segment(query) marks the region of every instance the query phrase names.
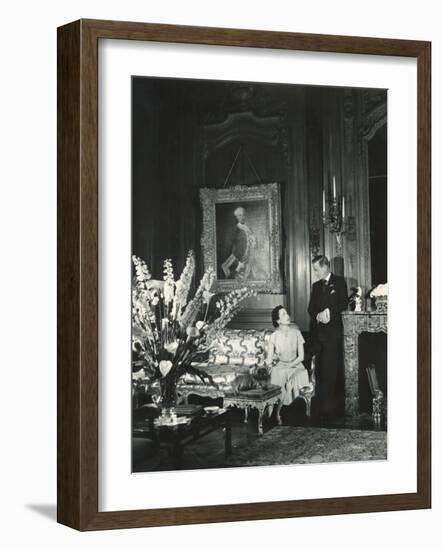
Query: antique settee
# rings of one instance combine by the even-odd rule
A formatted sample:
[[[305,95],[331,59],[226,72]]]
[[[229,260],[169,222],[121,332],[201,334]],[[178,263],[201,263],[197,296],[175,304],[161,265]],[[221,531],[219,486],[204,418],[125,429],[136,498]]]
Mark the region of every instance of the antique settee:
[[[222,398],[224,407],[237,407],[243,409],[245,413],[245,423],[248,419],[248,413],[251,408],[256,408],[258,412],[258,433],[263,434],[263,419],[266,414],[270,415],[276,406],[277,418],[279,422],[280,401],[281,391],[279,386],[271,385],[269,377],[265,368],[265,359],[268,339],[273,331],[269,330],[260,330],[224,329],[218,338],[206,361],[205,360],[194,365],[211,376],[215,385],[204,383],[197,376],[187,374],[180,379],[177,388],[177,395],[180,403],[187,403],[190,396],[208,397],[214,399]],[[299,397],[306,402],[306,414],[310,416],[310,405],[314,392],[314,357],[309,372],[310,384],[301,390]]]

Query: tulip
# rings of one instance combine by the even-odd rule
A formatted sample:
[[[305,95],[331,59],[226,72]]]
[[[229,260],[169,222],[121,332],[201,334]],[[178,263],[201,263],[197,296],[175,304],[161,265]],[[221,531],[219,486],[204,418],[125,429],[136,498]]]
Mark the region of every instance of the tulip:
[[[162,376],[165,377],[171,369],[172,367],[172,362],[169,360],[161,360],[159,364],[159,369]]]
[[[178,341],[174,341],[165,345],[164,348],[170,353],[174,355],[178,347]]]

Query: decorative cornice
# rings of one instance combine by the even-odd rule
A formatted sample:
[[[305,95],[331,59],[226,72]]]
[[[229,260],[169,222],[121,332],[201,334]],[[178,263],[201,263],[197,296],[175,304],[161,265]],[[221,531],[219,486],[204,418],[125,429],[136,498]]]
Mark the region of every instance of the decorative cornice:
[[[227,115],[222,122],[218,122],[204,125],[204,149],[207,151],[206,156],[215,151],[223,147],[232,141],[244,141],[248,139],[255,139],[274,147],[278,147],[282,151],[288,151],[288,132],[283,123],[284,118],[278,115],[262,117],[256,116],[252,111],[247,112],[233,113]]]
[[[378,129],[384,125],[387,121],[387,106],[386,102],[380,104],[375,107],[369,112],[365,114],[363,120],[360,131],[361,136],[366,140],[370,140],[375,134]]]

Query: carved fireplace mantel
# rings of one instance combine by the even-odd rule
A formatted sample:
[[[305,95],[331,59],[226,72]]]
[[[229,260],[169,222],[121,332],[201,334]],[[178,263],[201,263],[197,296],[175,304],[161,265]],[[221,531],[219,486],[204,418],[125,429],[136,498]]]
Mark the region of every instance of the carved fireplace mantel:
[[[344,336],[344,359],[345,381],[345,411],[347,415],[354,416],[359,414],[359,336],[361,333],[368,332],[374,333],[381,332],[387,333],[387,314],[375,312],[342,312]]]

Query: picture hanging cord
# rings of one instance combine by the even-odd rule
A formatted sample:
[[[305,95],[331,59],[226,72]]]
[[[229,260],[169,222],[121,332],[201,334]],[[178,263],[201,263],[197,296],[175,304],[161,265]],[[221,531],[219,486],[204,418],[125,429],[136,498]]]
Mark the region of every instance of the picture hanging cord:
[[[222,187],[225,188],[229,180],[234,167],[241,152],[243,152],[246,157],[249,164],[256,177],[260,184],[262,184],[263,183],[261,178],[257,172],[254,166],[250,157],[245,150],[241,144],[236,154],[232,164]]]

